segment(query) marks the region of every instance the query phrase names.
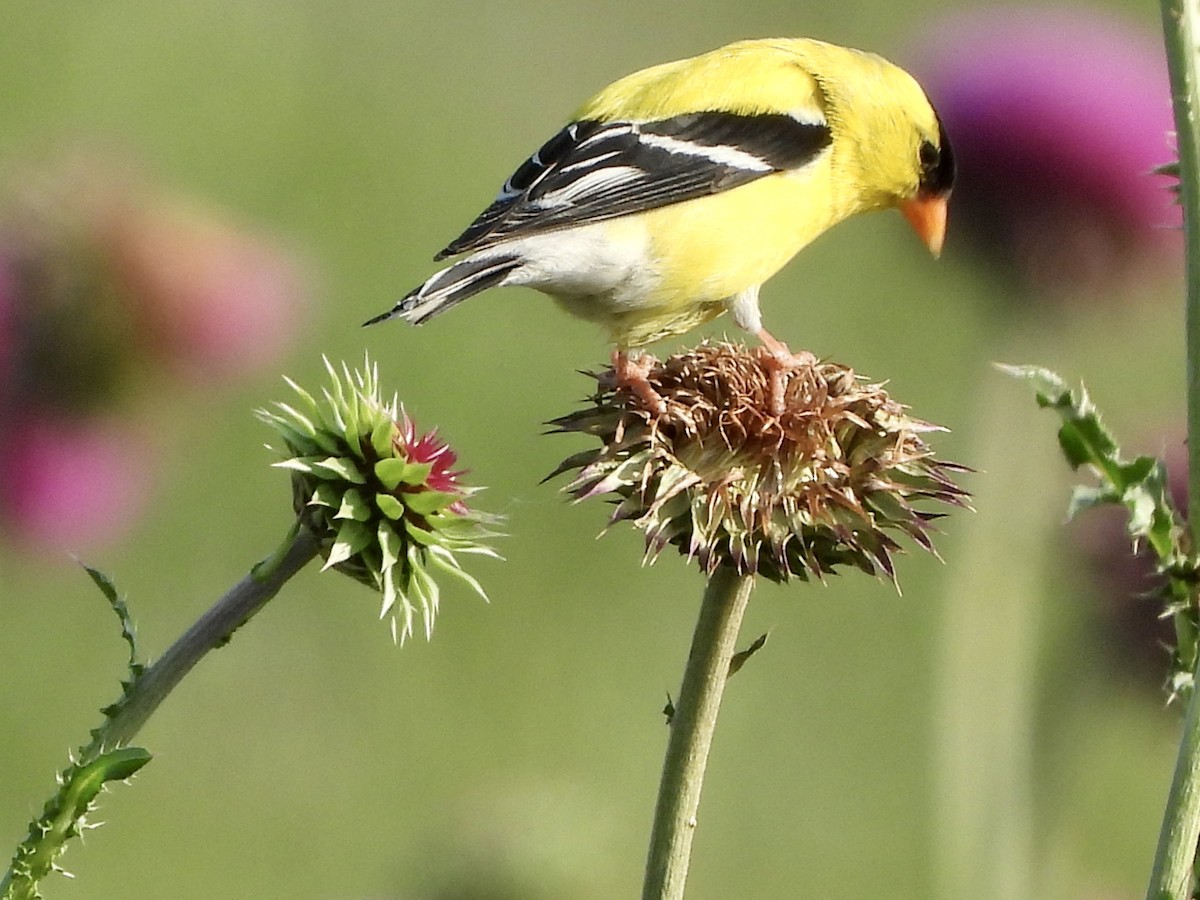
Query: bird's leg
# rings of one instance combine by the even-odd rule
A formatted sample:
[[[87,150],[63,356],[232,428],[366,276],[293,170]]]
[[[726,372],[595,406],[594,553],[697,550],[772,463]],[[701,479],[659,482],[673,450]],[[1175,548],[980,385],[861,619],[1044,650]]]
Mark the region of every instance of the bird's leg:
[[[755,333],[762,344],[762,360],[770,378],[769,404],[771,413],[776,416],[781,415],[785,407],[785,388],[784,373],[802,367],[814,366],[817,362],[816,356],[808,351],[792,352],[785,343],[777,339],[761,326]]]
[[[667,410],[666,401],[650,383],[647,376],[653,365],[652,358],[640,353],[633,357],[628,350],[614,349],[612,363],[617,386],[629,388],[647,409],[657,415],[663,415]]]
[[[760,328],[756,333],[766,352],[764,355],[770,358],[774,363],[778,363],[784,370],[798,367],[815,365],[819,359],[809,351],[792,352],[785,343],[777,339],[764,328]]]
[[[778,417],[784,410],[785,390],[784,373],[796,368],[814,365],[817,360],[811,352],[792,353],[785,343],[777,339],[763,327],[758,302],[759,286],[753,286],[728,299],[728,305],[735,322],[744,330],[757,336],[762,344],[762,360],[770,378],[769,404],[771,413]]]

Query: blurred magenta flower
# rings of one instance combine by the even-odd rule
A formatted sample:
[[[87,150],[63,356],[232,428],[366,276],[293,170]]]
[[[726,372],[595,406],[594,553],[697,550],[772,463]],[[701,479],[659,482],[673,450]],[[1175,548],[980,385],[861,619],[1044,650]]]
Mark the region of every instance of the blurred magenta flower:
[[[987,8],[940,19],[933,35],[927,35],[916,67],[953,140],[960,173],[951,209],[953,233],[961,235],[987,259],[1012,273],[1026,286],[1051,295],[1080,295],[1097,289],[1110,294],[1126,279],[1141,276],[1180,256],[1180,214],[1167,180],[1152,170],[1175,159],[1170,93],[1163,48],[1153,32],[1090,8]]]
[[[6,423],[0,434],[0,532],[29,548],[56,553],[65,548],[83,551],[125,532],[142,508],[149,487],[150,453],[148,446],[124,423],[115,418],[86,419],[37,415]]]
[[[125,206],[107,219],[103,238],[117,280],[136,303],[153,349],[170,367],[199,381],[224,380],[258,371],[281,358],[302,318],[304,292],[297,266],[278,248],[265,239],[234,228],[216,218],[181,205],[146,205]]]
[[[176,375],[207,390],[276,362],[292,339],[306,306],[304,280],[296,263],[268,239],[232,225],[215,213],[199,213],[191,201],[150,185],[113,162],[75,158],[59,166],[14,170],[0,195],[0,535],[50,551],[79,550],[121,537],[146,497],[152,453],[138,423],[157,391],[178,392],[182,386],[163,376]]]

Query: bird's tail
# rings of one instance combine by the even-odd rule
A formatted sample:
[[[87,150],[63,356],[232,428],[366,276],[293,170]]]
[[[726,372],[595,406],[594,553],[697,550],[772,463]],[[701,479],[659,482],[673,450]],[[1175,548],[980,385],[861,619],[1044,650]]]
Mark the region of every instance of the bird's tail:
[[[392,309],[365,322],[364,326],[397,317],[418,325],[476,294],[501,282],[507,275],[521,264],[520,257],[508,255],[490,255],[482,257],[469,257],[434,274],[423,284],[400,299]]]

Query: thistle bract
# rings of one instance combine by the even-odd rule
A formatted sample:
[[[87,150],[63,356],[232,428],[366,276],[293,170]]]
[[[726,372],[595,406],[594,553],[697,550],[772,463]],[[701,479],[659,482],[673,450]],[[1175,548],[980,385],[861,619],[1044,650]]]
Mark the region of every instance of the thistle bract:
[[[433,432],[419,434],[395,395],[389,402],[380,395],[377,368],[367,360],[361,371],[353,372],[343,364],[340,372],[326,360],[331,383],[319,400],[287,378],[299,400],[294,406],[282,402],[257,414],[283,437],[282,460],[274,465],[292,473],[293,505],[302,524],[319,536],[326,569],[334,568],[383,593],[381,617],[390,616],[393,637],[401,641],[410,636],[419,609],[427,638],[431,634],[440,596],[435,574],[451,575],[487,600],[480,583],[460,567],[458,554],[496,555],[483,541],[494,534],[487,527],[493,518],[468,508],[466,500],[480,489],[462,485],[454,451]]]
[[[894,578],[893,555],[903,534],[932,553],[930,503],[966,506],[966,494],[949,476],[963,467],[936,460],[921,435],[942,429],[913,418],[877,384],[867,384],[846,367],[830,363],[797,364],[782,370],[762,354],[734,344],[706,344],[653,365],[646,378],[664,403],[650,410],[636,392],[615,384],[611,370],[597,376],[599,390],[586,408],[550,423],[560,432],[584,432],[600,439],[600,447],[571,456],[554,473],[575,472],[565,490],[577,499],[606,495],[617,504],[612,521],[628,520],[645,532],[647,561],[672,544],[709,574],[722,564],[774,580],[821,578],[845,565]],[[782,388],[782,413],[770,412]]]

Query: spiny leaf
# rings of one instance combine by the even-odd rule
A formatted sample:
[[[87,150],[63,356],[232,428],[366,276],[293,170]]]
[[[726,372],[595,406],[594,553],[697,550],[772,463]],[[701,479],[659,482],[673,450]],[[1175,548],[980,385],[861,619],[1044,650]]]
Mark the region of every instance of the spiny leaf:
[[[1056,373],[1035,366],[998,366],[1005,373],[1034,383],[1038,405],[1058,411],[1063,423],[1058,432],[1059,441],[1068,462],[1075,469],[1086,468],[1096,476],[1099,484],[1075,487],[1069,506],[1069,516],[1099,505],[1110,504],[1123,506],[1127,514],[1126,530],[1136,546],[1144,541],[1156,556],[1158,572],[1166,577],[1166,586],[1159,594],[1164,603],[1164,615],[1173,619],[1177,643],[1172,660],[1173,671],[1167,682],[1172,698],[1191,689],[1190,673],[1197,653],[1197,637],[1194,586],[1200,579],[1200,570],[1183,517],[1176,510],[1168,489],[1165,467],[1158,458],[1146,456],[1124,459],[1114,438],[1105,427],[1082,386],[1073,392]]]
[[[752,656],[764,647],[770,632],[766,632],[756,639],[745,649],[734,654],[731,658],[727,677],[731,677],[738,672],[749,659]]]
[[[146,750],[136,747],[125,747],[106,752],[85,763],[73,762],[58,775],[59,790],[47,801],[40,817],[31,822],[25,840],[18,846],[5,879],[4,900],[36,900],[41,897],[39,883],[50,873],[63,871],[56,861],[61,856],[69,840],[79,835],[87,825],[86,816],[94,810],[96,798],[108,782],[127,780],[151,760],[151,756]],[[97,582],[108,580],[101,575]]]
[[[1158,166],[1151,170],[1152,174],[1176,178],[1180,178],[1181,174],[1180,162],[1175,161]]]
[[[1101,421],[1098,411],[1083,388],[1073,392],[1057,374],[1039,367],[1000,365],[1001,372],[1033,382],[1039,405],[1057,411],[1064,422],[1058,433],[1061,448],[1073,468],[1088,467],[1100,481],[1100,486],[1077,491],[1071,505],[1072,513],[1102,503],[1120,503],[1129,513],[1128,531],[1134,539],[1146,539],[1165,562],[1173,555],[1186,555],[1182,546],[1183,526],[1167,492],[1165,475],[1161,462],[1154,457],[1142,456],[1129,460],[1122,457],[1116,441]]]
[[[80,564],[107,600],[110,607],[117,616],[120,623],[121,636],[129,648],[129,656],[128,667],[132,678],[138,677],[144,669],[144,664],[140,662],[140,654],[137,642],[135,626],[127,606],[118,593],[114,583],[106,574],[81,562]]]
[[[67,802],[65,809],[78,819],[87,813],[93,801],[107,782],[128,779],[152,759],[151,754],[141,747],[125,747],[104,753],[88,764],[78,769],[65,785],[64,798]]]

